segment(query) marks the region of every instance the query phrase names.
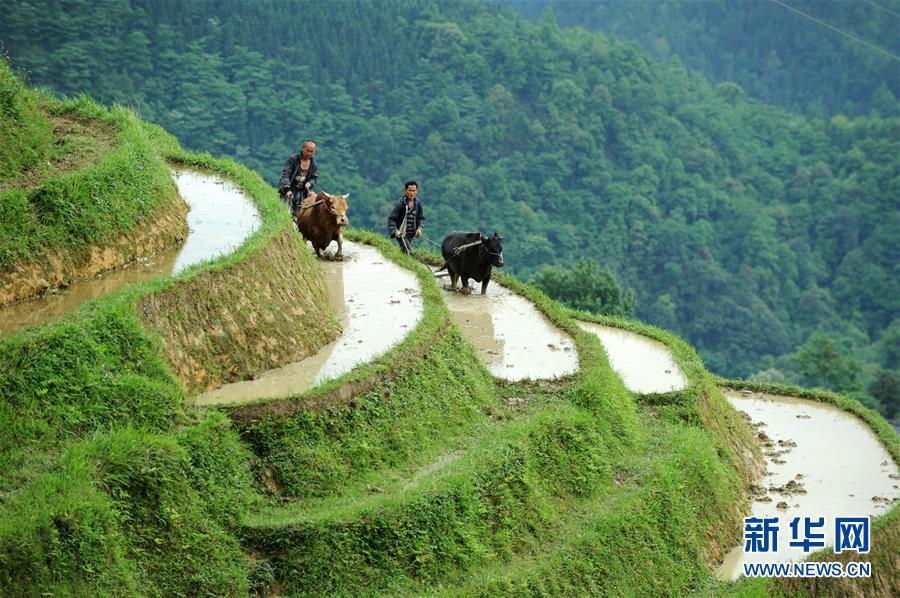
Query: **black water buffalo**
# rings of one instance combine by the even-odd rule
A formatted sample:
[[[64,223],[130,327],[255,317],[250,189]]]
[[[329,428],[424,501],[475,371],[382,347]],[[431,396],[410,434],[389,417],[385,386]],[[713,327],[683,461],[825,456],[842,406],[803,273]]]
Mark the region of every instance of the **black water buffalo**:
[[[481,293],[485,294],[490,279],[493,266],[504,267],[501,244],[502,238],[496,231],[492,237],[488,238],[478,232],[467,233],[455,231],[447,235],[443,241],[441,248],[445,264],[438,271],[446,269],[451,277],[451,288],[455,288],[458,279],[462,278],[462,292],[468,294],[472,292],[468,282],[470,278],[482,283]]]

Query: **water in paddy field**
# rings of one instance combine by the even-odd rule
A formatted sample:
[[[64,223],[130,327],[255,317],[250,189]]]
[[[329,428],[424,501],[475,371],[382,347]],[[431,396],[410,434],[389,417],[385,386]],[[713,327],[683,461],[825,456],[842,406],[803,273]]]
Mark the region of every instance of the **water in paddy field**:
[[[687,385],[686,377],[676,363],[670,350],[663,343],[629,331],[589,322],[578,321],[578,325],[584,330],[598,336],[607,353],[611,366],[621,378],[630,391],[638,393],[662,393],[684,389]]]
[[[143,258],[117,269],[73,282],[69,287],[33,300],[22,302],[0,309],[0,335],[5,335],[55,319],[88,301],[98,299],[134,283],[146,282],[162,276],[174,275],[193,265],[231,252],[241,245],[260,225],[260,218],[254,203],[237,186],[218,175],[194,170],[180,169],[172,173],[181,196],[189,206],[188,220],[189,234],[183,246],[147,258]]]
[[[795,517],[825,517],[824,535],[827,548],[834,546],[834,517],[874,516],[886,512],[900,496],[900,477],[897,466],[868,425],[857,417],[829,404],[816,401],[748,392],[726,391],[726,397],[735,409],[747,414],[766,455],[766,474],[758,481],[752,497],[752,517],[779,517],[778,550],[776,554],[744,553],[743,543],[730,551],[716,573],[720,579],[735,579],[742,574],[743,563],[800,561],[809,555],[799,547],[791,547],[790,521]]]
[[[236,185],[218,175],[183,169],[172,172],[180,193],[190,207],[188,218],[189,235],[174,264],[172,274],[176,275],[192,265],[233,252],[260,226],[260,217],[255,205]]]
[[[511,381],[526,379],[551,379],[576,372],[579,366],[577,350],[573,341],[569,336],[558,329],[526,299],[497,284],[492,282],[486,295],[480,295],[480,290],[468,296],[456,291],[445,290],[444,298],[455,322],[459,326],[467,340],[474,346],[493,375]]]
[[[422,316],[423,302],[418,281],[413,273],[387,260],[374,248],[361,244],[344,241],[343,246],[344,261],[320,260],[328,288],[330,305],[344,330],[337,339],[306,359],[264,373],[256,379],[229,384],[200,395],[194,401],[199,405],[208,405],[245,402],[265,398],[285,397],[301,393],[326,380],[335,378],[382,354],[406,337],[415,327]],[[337,250],[333,243],[329,251]]]

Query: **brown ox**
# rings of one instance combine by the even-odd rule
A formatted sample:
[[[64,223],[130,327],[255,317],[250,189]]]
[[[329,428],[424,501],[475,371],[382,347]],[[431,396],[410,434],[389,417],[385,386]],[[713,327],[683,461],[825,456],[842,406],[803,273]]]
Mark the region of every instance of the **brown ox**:
[[[348,208],[347,199],[350,194],[340,195],[332,195],[322,192],[317,194],[311,194],[298,209],[298,215],[296,221],[298,228],[304,239],[311,242],[317,256],[321,258],[321,251],[327,248],[333,240],[338,242],[338,248],[335,258],[342,258],[343,227],[349,222],[346,216]]]

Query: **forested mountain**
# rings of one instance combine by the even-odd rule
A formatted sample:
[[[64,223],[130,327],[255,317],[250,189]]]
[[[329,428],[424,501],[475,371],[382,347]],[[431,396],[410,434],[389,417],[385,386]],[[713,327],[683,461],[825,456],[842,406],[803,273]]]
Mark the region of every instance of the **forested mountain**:
[[[866,115],[874,111],[883,116],[897,116],[900,81],[900,0],[763,0],[759,1],[707,0],[698,3],[679,0],[591,0],[495,0],[536,21],[550,9],[561,26],[578,26],[636,41],[659,61],[676,59],[706,75],[713,82],[735,81],[752,97],[795,110],[821,116],[825,114]]]
[[[861,395],[881,371],[895,378],[900,359],[900,173],[897,117],[803,117],[754,101],[735,83],[712,84],[677,61],[658,63],[636,45],[581,30],[563,30],[549,17],[533,23],[490,4],[423,1],[323,2],[8,0],[0,8],[0,37],[14,65],[27,71],[32,82],[66,95],[85,91],[105,102],[122,101],[174,133],[188,147],[233,156],[276,182],[283,161],[307,136],[319,140],[320,187],[333,192],[351,192],[351,224],[383,232],[390,207],[408,177],[420,180],[431,239],[457,228],[502,232],[509,269],[526,279],[544,265],[571,267],[581,257],[610,268],[624,288],[633,291],[636,316],[676,331],[695,343],[711,370],[732,376],[759,375],[826,386],[829,359],[848,363],[841,389]]]

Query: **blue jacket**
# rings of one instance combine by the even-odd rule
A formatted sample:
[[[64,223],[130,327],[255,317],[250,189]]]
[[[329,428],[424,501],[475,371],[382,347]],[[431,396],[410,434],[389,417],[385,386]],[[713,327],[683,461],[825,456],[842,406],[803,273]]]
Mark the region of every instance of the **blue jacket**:
[[[397,202],[388,219],[389,235],[393,237],[398,229],[403,230],[406,237],[406,226],[405,217],[407,212],[408,200],[404,194]],[[415,230],[423,228],[425,220],[422,203],[417,197],[414,201],[415,226]]]

